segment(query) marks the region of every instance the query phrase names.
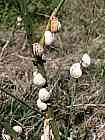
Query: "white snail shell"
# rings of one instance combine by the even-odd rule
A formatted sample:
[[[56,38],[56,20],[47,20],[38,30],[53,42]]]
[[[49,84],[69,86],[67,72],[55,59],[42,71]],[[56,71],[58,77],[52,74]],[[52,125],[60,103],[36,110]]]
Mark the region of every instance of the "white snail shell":
[[[82,76],[82,71],[80,67],[80,63],[77,63],[73,64],[70,68],[70,73],[71,77],[76,78],[78,78]]]
[[[46,82],[46,80],[42,75],[42,74],[36,71],[34,72],[33,73],[33,83],[37,86],[44,86]]]
[[[86,53],[85,53],[82,58],[82,66],[86,68],[87,67],[90,65],[91,61],[90,56]]]
[[[43,111],[47,109],[47,104],[42,102],[39,98],[37,101],[37,105],[39,109]]]
[[[17,22],[21,22],[22,20],[21,16],[18,16],[17,18]]]
[[[22,132],[22,127],[17,125],[18,126],[14,126],[13,129],[13,130],[19,134],[23,133]]]
[[[39,90],[39,99],[44,102],[48,100],[49,100],[50,96],[50,94],[47,90],[46,88],[43,88]]]
[[[2,139],[5,140],[11,140],[11,137],[10,136],[6,134],[2,134]]]
[[[44,35],[45,37],[45,45],[51,45],[54,40],[54,34],[49,31],[45,31]]]
[[[20,27],[21,25],[20,21],[18,24],[17,22],[17,26]]]

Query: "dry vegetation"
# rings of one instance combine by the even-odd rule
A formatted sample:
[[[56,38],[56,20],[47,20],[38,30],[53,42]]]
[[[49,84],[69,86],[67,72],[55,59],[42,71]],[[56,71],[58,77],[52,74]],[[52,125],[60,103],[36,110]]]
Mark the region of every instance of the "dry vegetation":
[[[105,138],[105,83],[105,17],[105,0],[67,0],[58,16],[60,18],[62,25],[62,31],[56,34],[56,39],[53,45],[46,51],[45,56],[46,60],[45,67],[47,76],[48,84],[48,90],[53,89],[51,100],[51,104],[53,107],[56,120],[58,126],[60,131],[61,140],[104,140]],[[24,32],[20,31],[16,31],[13,38],[8,42],[7,41],[11,36],[11,31],[1,29],[0,34],[0,89],[2,88],[6,91],[14,95],[23,101],[27,104],[32,107],[31,109],[25,105],[19,102],[19,100],[11,97],[0,90],[0,118],[1,122],[5,122],[7,126],[7,124],[11,127],[16,124],[21,125],[24,131],[24,135],[20,136],[22,140],[36,140],[40,139],[41,134],[43,130],[43,117],[38,110],[36,105],[37,95],[39,88],[35,87],[32,82],[33,63],[32,62],[32,51],[26,37]],[[75,80],[70,77],[69,70],[70,66],[74,63],[80,61],[81,57],[85,52],[89,53],[92,60],[92,63],[88,69],[84,70],[82,77],[81,77],[76,84]],[[3,126],[5,126],[1,124],[1,132]],[[45,18],[46,22],[48,20]],[[4,45],[8,43],[7,46]],[[9,132],[8,127],[6,127]]]

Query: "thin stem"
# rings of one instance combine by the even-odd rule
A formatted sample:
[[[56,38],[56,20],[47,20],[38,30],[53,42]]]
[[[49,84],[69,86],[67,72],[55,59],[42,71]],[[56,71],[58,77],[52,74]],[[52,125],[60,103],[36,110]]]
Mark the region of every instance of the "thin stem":
[[[48,115],[50,122],[53,134],[54,134],[54,139],[56,140],[60,140],[59,131],[58,127],[57,127],[55,119],[53,110],[51,106],[49,107],[48,108]]]
[[[35,14],[41,16],[45,16],[43,17],[49,18],[50,16],[42,13],[36,12]]]
[[[76,102],[76,95],[77,91],[78,79],[74,79],[74,84],[73,88],[72,99],[70,107],[71,109],[70,116],[71,114],[70,124],[71,122],[71,132],[74,133],[73,130],[74,132],[74,127],[72,127],[76,125],[74,125],[75,123],[75,106],[74,106]]]
[[[51,15],[52,16],[56,16],[58,12],[62,6],[65,1],[66,0],[61,0],[57,7],[58,8],[55,8]],[[44,35],[43,33],[41,40],[40,39],[40,44],[43,48],[44,44]],[[49,30],[50,28],[50,19],[49,17],[48,23],[46,27],[46,30]]]
[[[62,6],[64,4],[65,0],[61,0],[57,7],[57,9],[56,7],[52,14],[53,15],[55,16],[58,12]]]

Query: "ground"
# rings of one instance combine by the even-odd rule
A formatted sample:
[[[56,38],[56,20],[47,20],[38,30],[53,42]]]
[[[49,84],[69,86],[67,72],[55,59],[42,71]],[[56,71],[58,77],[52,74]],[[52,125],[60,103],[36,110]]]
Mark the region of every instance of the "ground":
[[[61,21],[62,25],[62,30],[55,35],[55,40],[53,44],[46,50],[44,55],[46,60],[45,67],[47,76],[48,86],[48,91],[53,87],[52,93],[51,102],[54,112],[58,127],[59,127],[62,140],[66,140],[72,137],[73,140],[104,140],[105,130],[105,104],[104,106],[105,100],[104,90],[105,78],[105,50],[104,46],[105,42],[105,4],[104,0],[92,0],[84,0],[74,1],[70,0],[66,1],[58,16]],[[32,107],[38,110],[36,105],[36,101],[38,97],[38,92],[39,88],[35,87],[32,80],[33,65],[32,60],[32,50],[28,42],[24,32],[19,30],[15,32],[14,36],[5,47],[6,41],[10,39],[11,34],[11,30],[1,30],[0,33],[0,78],[1,79],[0,86],[7,91],[11,93]],[[31,140],[40,137],[43,130],[43,117],[39,114],[29,109],[13,98],[12,98],[5,94],[1,91],[1,95],[0,101],[1,109],[0,113],[2,120],[8,122],[11,127],[15,124],[19,124],[23,127],[24,131],[23,137]],[[88,53],[91,58],[91,64],[89,68],[83,70],[83,74],[81,78],[77,81],[71,77],[69,71],[70,67],[73,63],[80,62],[81,58],[84,53]],[[52,86],[56,83],[55,87]]]

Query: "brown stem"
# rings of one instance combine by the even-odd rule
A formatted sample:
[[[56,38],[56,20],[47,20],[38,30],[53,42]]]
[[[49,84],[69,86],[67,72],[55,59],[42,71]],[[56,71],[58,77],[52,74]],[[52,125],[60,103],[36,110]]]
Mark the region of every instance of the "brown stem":
[[[53,110],[52,107],[48,107],[48,111],[47,114],[48,112],[48,117],[51,118],[51,123],[52,131],[54,135],[55,140],[60,140],[59,131],[57,127],[56,122],[54,116]],[[44,64],[43,59],[42,61],[40,57],[39,57],[36,59],[40,61],[37,61],[37,65],[38,69],[43,75],[43,76],[47,78],[46,76],[46,72],[44,66]],[[66,0],[61,0],[57,7],[58,8],[55,8],[51,15],[52,16],[56,16],[58,12],[62,6],[65,1]],[[39,41],[41,47],[44,47],[45,43],[44,33],[43,32],[42,38],[40,39],[40,43]],[[50,20],[49,18],[48,23],[45,30],[49,30],[50,28]]]
[[[50,122],[53,134],[54,134],[54,139],[56,140],[60,140],[59,131],[58,126],[57,128],[56,121],[54,115],[53,109],[50,105],[48,108],[48,115]]]

